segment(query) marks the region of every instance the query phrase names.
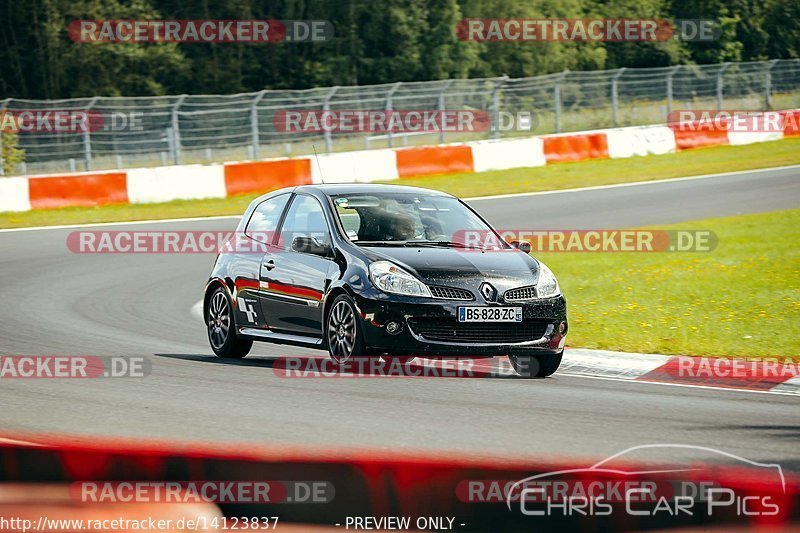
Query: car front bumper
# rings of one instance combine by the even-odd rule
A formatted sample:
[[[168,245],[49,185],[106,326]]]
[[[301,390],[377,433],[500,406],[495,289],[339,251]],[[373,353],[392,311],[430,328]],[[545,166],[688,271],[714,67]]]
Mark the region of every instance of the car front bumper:
[[[559,354],[563,349],[567,330],[566,301],[563,296],[544,299],[511,302],[485,303],[470,301],[403,297],[370,291],[371,294],[355,296],[367,350],[371,353],[386,353],[397,355],[483,357],[506,355]],[[512,307],[522,307],[523,322],[498,325],[457,323],[458,308],[463,306]],[[435,337],[431,338],[430,328],[426,329],[419,326],[424,322],[437,324]],[[389,333],[386,326],[393,322],[401,326],[397,333]],[[526,328],[527,336],[513,328]],[[504,338],[503,331],[509,332],[511,338]],[[485,339],[476,330],[486,331]]]

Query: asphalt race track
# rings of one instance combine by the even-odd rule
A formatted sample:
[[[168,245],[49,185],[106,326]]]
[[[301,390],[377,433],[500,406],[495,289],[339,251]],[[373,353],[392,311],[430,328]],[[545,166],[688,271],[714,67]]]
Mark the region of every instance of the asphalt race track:
[[[152,363],[152,374],[144,378],[78,380],[10,379],[0,382],[0,427],[6,432],[54,432],[199,441],[271,444],[290,446],[336,446],[468,452],[504,456],[601,458],[632,446],[651,443],[671,443],[713,447],[757,461],[770,461],[800,472],[800,401],[797,397],[592,379],[561,374],[545,380],[432,378],[288,379],[275,376],[271,357],[323,352],[258,344],[247,359],[230,363],[214,357],[208,346],[203,323],[190,311],[200,297],[214,258],[209,255],[77,255],[66,248],[67,229],[40,230],[0,232],[0,355],[70,354],[144,356]],[[800,167],[682,181],[474,201],[474,205],[500,228],[586,229],[669,223],[702,218],[800,207]],[[145,224],[136,229],[232,229],[237,221],[230,219]]]

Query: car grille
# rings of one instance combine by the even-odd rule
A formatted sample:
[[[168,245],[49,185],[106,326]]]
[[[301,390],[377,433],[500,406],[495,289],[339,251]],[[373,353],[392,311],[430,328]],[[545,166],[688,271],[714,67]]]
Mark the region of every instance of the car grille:
[[[436,298],[456,300],[474,300],[473,294],[469,291],[464,289],[440,286],[429,286],[432,296]]]
[[[462,323],[453,318],[420,318],[408,318],[409,328],[417,335],[427,340],[478,344],[485,343],[507,343],[511,344],[537,340],[544,336],[550,321],[542,319],[531,319],[515,323]]]
[[[515,301],[528,300],[537,298],[536,287],[534,286],[527,286],[506,291],[503,298],[507,301]]]

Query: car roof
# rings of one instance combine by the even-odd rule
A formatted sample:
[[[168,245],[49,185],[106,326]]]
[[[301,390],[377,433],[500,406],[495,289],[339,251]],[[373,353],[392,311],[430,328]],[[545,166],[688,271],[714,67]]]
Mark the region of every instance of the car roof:
[[[321,184],[294,186],[271,191],[260,196],[251,203],[251,207],[269,198],[283,194],[295,192],[305,192],[313,194],[320,194],[328,196],[333,196],[343,194],[347,195],[372,193],[375,194],[382,192],[387,193],[428,194],[433,196],[448,197],[454,197],[451,195],[441,191],[417,187],[399,185],[381,184],[370,184]]]
[[[435,196],[440,196],[447,197],[452,195],[437,190],[408,186],[384,184],[325,184],[305,185],[296,187],[296,192],[309,191],[318,191],[329,196],[343,194],[373,193],[378,195],[380,192],[389,193],[399,193],[418,194],[423,193]]]

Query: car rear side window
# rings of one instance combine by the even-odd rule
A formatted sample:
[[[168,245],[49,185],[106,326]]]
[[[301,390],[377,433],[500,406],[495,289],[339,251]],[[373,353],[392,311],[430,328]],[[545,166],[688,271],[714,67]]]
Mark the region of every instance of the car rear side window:
[[[272,242],[276,230],[282,213],[291,195],[287,193],[266,200],[259,204],[254,211],[246,227],[245,234],[254,240],[268,244]]]

